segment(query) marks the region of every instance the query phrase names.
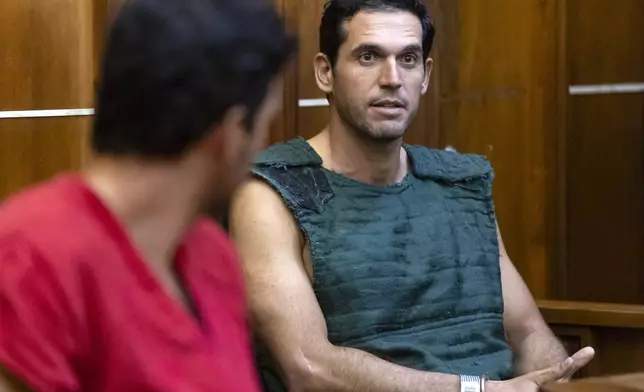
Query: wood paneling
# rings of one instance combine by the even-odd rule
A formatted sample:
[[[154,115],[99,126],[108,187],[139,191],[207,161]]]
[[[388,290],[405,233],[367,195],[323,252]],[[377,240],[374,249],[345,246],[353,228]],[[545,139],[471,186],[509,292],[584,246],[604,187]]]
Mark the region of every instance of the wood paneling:
[[[92,107],[93,95],[93,82],[96,57],[94,20],[99,13],[92,2],[77,0],[23,0],[0,2],[0,59],[0,110],[74,109]],[[87,133],[91,118],[26,118],[22,119],[0,119],[0,199],[24,187],[48,178],[57,173],[80,168],[84,159]]]
[[[566,158],[567,198],[567,230],[568,246],[566,283],[567,299],[644,304],[644,94],[611,94],[591,96],[570,96],[569,103]],[[569,77],[571,84],[644,83],[644,2],[640,0],[568,0],[568,39]]]
[[[539,300],[539,306],[542,314],[549,323],[556,324],[575,325],[597,327],[634,328],[644,330],[644,305],[635,305],[603,303],[563,301]]]
[[[564,384],[552,384],[540,388],[540,392],[639,392],[644,391],[644,374],[630,374],[610,377],[587,379]]]
[[[306,139],[311,138],[321,131],[323,127],[327,124],[329,116],[329,107],[305,107],[303,108],[299,108],[298,113],[298,130],[297,135]]]
[[[325,98],[324,94],[319,90],[316,84],[313,67],[314,56],[319,52],[319,27],[324,5],[327,0],[311,0],[301,1],[296,2],[299,4],[298,16],[299,14],[297,29],[301,43],[298,58],[299,78],[298,95],[299,99]]]
[[[86,141],[91,120],[88,116],[78,118],[56,118],[0,120],[0,201],[11,193],[39,181],[47,179],[62,171],[78,169],[82,166],[85,157],[84,153]]]
[[[300,48],[298,56],[298,99],[322,99],[326,96],[318,88],[315,79],[313,67],[314,57],[319,51],[319,28],[325,0],[312,0],[304,1],[300,0],[298,14],[298,33],[300,41]],[[329,116],[329,107],[297,107],[297,127],[295,135],[305,138],[310,138],[317,134],[326,126]]]
[[[99,77],[103,52],[108,30],[110,14],[110,4],[109,0],[92,0],[92,16],[93,38],[93,85],[95,88],[98,84],[98,75]],[[93,89],[92,94],[95,93]]]
[[[267,146],[275,143],[291,139],[296,136],[298,124],[298,92],[299,76],[301,71],[298,62],[297,55],[291,62],[283,74],[284,80],[283,110],[271,127],[271,131],[267,142]],[[297,34],[299,25],[298,19],[300,15],[300,2],[291,0],[272,0],[276,7],[282,16],[288,29]]]
[[[554,1],[530,0],[498,0],[488,1],[466,0],[433,0],[439,34],[438,52],[434,55],[438,66],[439,90],[439,124],[440,146],[453,145],[458,151],[484,154],[490,159],[496,171],[495,198],[499,223],[508,252],[536,297],[548,297],[551,284],[549,279],[552,273],[549,261],[555,257],[557,246],[557,136],[556,129],[557,75],[555,71],[557,60],[557,8]]]
[[[538,304],[542,314],[555,333],[568,347],[571,352],[584,346],[591,345],[596,351],[596,357],[579,375],[583,377],[592,377],[621,374],[642,371],[644,367],[644,306],[640,305],[557,301],[539,301]]]
[[[582,84],[598,84],[622,82],[644,82],[644,25],[641,21],[644,17],[644,3],[640,0],[566,0],[568,8],[567,16],[568,20],[568,41],[570,82],[575,85]]]
[[[568,139],[568,233],[569,245],[567,284],[568,299],[633,303],[644,303],[644,94],[634,95],[609,95],[572,97],[570,105],[570,125]]]
[[[644,329],[638,329],[613,328],[605,327],[597,327],[593,328],[595,339],[595,348],[598,354],[594,365],[598,370],[596,375],[600,376],[607,375],[615,375],[636,372],[641,372],[644,368]]]
[[[4,59],[0,63],[0,110],[17,110],[91,107],[92,96],[93,60],[93,10],[91,2],[78,0],[20,0],[20,1],[0,1],[0,58]]]

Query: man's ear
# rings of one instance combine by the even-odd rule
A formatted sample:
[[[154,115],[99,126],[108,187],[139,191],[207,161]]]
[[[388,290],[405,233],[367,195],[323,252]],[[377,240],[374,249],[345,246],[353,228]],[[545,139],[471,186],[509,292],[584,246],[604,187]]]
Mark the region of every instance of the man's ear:
[[[318,53],[314,59],[314,69],[315,77],[318,88],[326,94],[331,94],[333,89],[333,69],[328,57],[322,53]]]
[[[236,105],[227,110],[222,119],[219,123],[213,125],[211,130],[204,141],[204,147],[208,149],[215,160],[229,164],[233,164],[241,147],[247,142],[245,135],[250,131],[246,129],[245,120],[247,110],[240,105]]]
[[[431,74],[433,69],[433,59],[429,57],[428,57],[425,64],[425,74],[422,86],[421,94],[425,94],[428,88],[429,83]]]

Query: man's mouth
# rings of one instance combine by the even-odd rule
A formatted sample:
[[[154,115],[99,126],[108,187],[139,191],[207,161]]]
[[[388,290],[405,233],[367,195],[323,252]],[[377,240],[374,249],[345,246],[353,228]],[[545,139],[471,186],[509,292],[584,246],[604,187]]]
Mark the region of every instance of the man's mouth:
[[[371,106],[377,107],[390,108],[404,108],[405,106],[401,101],[397,100],[390,100],[386,99],[388,100],[381,100],[374,102]]]
[[[402,116],[405,111],[405,106],[402,101],[386,99],[387,100],[382,100],[376,101],[370,105],[373,111],[383,118],[388,119],[393,119]]]

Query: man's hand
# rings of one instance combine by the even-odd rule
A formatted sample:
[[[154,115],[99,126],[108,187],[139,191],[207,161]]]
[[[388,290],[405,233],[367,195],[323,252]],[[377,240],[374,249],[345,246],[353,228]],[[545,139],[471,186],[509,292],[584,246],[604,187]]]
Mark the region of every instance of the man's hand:
[[[488,388],[488,392],[537,392],[539,387],[554,382],[567,382],[575,373],[586,365],[594,358],[595,352],[591,347],[585,347],[564,361],[551,367],[524,375],[510,380],[499,382],[490,382]]]

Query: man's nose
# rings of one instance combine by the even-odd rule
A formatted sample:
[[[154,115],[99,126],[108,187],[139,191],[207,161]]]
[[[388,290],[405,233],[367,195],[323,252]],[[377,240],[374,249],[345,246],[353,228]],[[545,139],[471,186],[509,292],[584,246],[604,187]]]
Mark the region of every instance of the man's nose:
[[[402,81],[396,58],[392,58],[382,63],[381,73],[379,82],[381,87],[386,88],[396,89],[402,87]]]

